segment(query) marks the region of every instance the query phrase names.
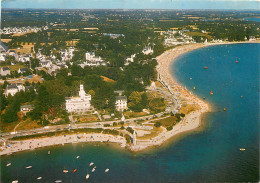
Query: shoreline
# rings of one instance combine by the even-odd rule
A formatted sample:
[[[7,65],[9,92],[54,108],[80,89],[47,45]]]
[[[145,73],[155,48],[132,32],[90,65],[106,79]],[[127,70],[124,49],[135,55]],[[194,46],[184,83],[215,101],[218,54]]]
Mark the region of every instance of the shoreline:
[[[167,131],[165,127],[161,127],[164,131],[157,136],[148,140],[137,140],[137,145],[127,145],[126,141],[124,137],[105,134],[94,134],[96,133],[88,134],[77,134],[61,136],[47,137],[33,139],[14,141],[7,141],[10,147],[4,146],[1,147],[0,156],[4,155],[8,155],[17,152],[36,149],[44,147],[67,144],[69,143],[88,142],[110,142],[119,144],[122,147],[127,147],[127,149],[133,152],[141,152],[156,148],[164,144],[168,144],[180,135],[189,133],[202,126],[202,115],[212,111],[212,106],[188,90],[181,84],[177,80],[171,70],[174,64],[180,56],[194,50],[210,46],[219,45],[231,44],[248,43],[260,43],[260,39],[256,41],[244,42],[234,42],[212,43],[197,43],[185,45],[181,45],[166,51],[157,57],[158,64],[156,68],[159,76],[158,80],[165,85],[165,89],[168,89],[170,94],[171,94],[172,98],[176,98],[177,105],[188,104],[193,104],[199,106],[199,109],[191,112],[186,115],[179,123],[175,125],[171,131]]]
[[[106,134],[90,133],[92,134],[80,133],[82,134],[62,135],[63,136],[46,137],[33,139],[23,140],[15,140],[9,141],[9,147],[2,148],[2,151],[0,151],[0,156],[4,155],[8,155],[13,153],[36,149],[46,147],[69,144],[78,143],[85,142],[83,143],[90,142],[101,142],[118,143],[121,147],[125,147],[126,145],[126,141],[124,137]]]

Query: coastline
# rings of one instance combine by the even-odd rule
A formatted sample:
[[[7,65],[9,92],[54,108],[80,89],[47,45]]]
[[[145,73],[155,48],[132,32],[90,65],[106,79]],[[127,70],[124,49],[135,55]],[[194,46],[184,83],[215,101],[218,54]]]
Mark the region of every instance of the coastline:
[[[50,146],[66,144],[66,143],[89,142],[108,142],[117,143],[121,145],[121,147],[127,147],[130,151],[137,152],[143,151],[155,147],[157,147],[174,139],[178,135],[185,133],[189,133],[200,127],[203,124],[201,119],[204,114],[213,110],[210,104],[201,99],[188,90],[178,82],[172,73],[171,68],[172,64],[176,61],[178,57],[191,51],[197,49],[209,46],[230,44],[247,43],[260,43],[260,39],[256,41],[244,42],[234,42],[212,43],[202,44],[198,43],[178,46],[166,51],[155,59],[158,61],[157,70],[159,76],[158,80],[164,84],[173,98],[176,97],[176,101],[181,105],[185,103],[188,104],[194,104],[199,106],[198,110],[193,111],[186,115],[179,123],[175,125],[171,131],[167,131],[163,126],[163,132],[159,134],[159,135],[144,142],[137,140],[137,145],[127,145],[125,138],[120,136],[116,136],[104,134],[77,134],[62,136],[49,137],[19,141],[8,141],[9,146],[11,143],[11,146],[7,148],[6,145],[0,153],[0,156],[22,151],[31,150],[38,148]]]

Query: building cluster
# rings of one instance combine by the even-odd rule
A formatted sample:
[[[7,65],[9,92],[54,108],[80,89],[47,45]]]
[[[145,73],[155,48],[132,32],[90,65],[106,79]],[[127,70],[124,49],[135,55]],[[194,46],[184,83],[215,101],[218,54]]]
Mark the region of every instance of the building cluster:
[[[79,96],[70,97],[66,97],[66,110],[71,113],[82,113],[93,110],[94,109],[92,105],[91,107],[91,95],[86,93],[84,89],[84,87],[82,84],[80,85]],[[116,91],[114,92],[118,94],[118,96],[116,96],[116,100],[115,104],[116,110],[121,111],[126,110],[127,108],[127,98],[126,96],[122,96],[122,93],[125,91]]]
[[[165,32],[160,33],[163,34],[165,37],[164,44],[167,46],[172,46],[180,44],[186,44],[193,43],[195,42],[192,37],[186,34],[186,32],[189,30],[169,30]]]
[[[86,61],[83,63],[78,65],[80,65],[83,69],[86,66],[95,66],[93,67],[102,66],[106,66],[110,63],[105,61],[99,56],[97,56],[96,57],[95,52],[87,52],[86,51],[85,56]]]
[[[17,93],[23,91],[27,91],[31,89],[33,87],[31,86],[25,86],[21,83],[15,83],[17,84],[13,84],[7,85],[5,90],[4,93],[6,97],[9,95],[13,96]]]
[[[125,37],[125,35],[123,34],[115,34],[107,33],[103,33],[104,36],[108,36],[113,39],[116,39],[120,37],[121,35],[121,37]]]
[[[14,33],[21,34],[35,32],[35,33],[39,31],[46,30],[48,29],[48,26],[36,27],[32,27],[29,26],[25,27],[5,27],[1,29],[0,30],[0,34],[16,34]]]
[[[36,54],[36,58],[39,59],[39,67],[35,68],[38,70],[45,68],[47,69],[47,73],[50,74],[56,75],[58,71],[59,70],[63,68],[68,68],[67,64],[65,63],[72,60],[74,54],[73,53],[75,50],[75,48],[71,47],[69,48],[60,50],[59,53],[61,55],[61,59],[59,61],[55,55],[53,49],[50,56],[43,55],[41,52],[42,51],[40,48]]]

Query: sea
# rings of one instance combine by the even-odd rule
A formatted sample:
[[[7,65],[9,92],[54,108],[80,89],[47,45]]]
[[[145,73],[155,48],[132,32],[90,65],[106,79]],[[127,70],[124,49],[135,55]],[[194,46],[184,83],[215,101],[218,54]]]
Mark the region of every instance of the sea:
[[[260,18],[258,17],[259,18],[255,17],[251,17],[249,18],[244,18],[244,20],[256,22],[260,22]]]
[[[259,182],[259,176],[259,60],[260,44],[254,43],[216,45],[194,50],[179,57],[171,66],[172,75],[177,78],[178,82],[200,97],[212,106],[213,111],[203,116],[201,128],[175,137],[162,146],[139,153],[133,153],[116,145],[107,143],[91,143],[69,144],[16,153],[1,157],[1,183],[10,183],[14,180],[24,183],[44,182],[49,183],[56,181],[82,183],[80,182],[137,183],[196,182]],[[90,162],[94,162],[95,172],[91,171],[93,167],[89,167]],[[90,178],[86,181],[85,175],[90,173]],[[70,171],[67,173],[63,173],[64,168]],[[28,165],[33,167],[30,169],[25,169]],[[12,166],[5,167],[8,162]],[[103,172],[109,167],[109,172]],[[240,148],[246,149],[242,152]],[[196,90],[192,90],[195,85]],[[213,95],[209,95],[212,90]],[[43,178],[38,180],[38,176]],[[73,173],[76,168],[77,172]]]

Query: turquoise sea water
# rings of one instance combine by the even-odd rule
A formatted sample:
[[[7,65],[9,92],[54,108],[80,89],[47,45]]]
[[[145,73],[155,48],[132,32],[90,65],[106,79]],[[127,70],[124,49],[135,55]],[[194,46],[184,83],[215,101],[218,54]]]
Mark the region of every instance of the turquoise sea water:
[[[89,182],[185,182],[255,182],[259,180],[259,110],[259,56],[260,44],[234,44],[213,46],[192,51],[178,58],[174,66],[173,72],[179,82],[192,91],[193,86],[197,86],[194,93],[212,104],[216,111],[203,116],[203,128],[183,136],[174,141],[155,150],[138,154],[134,154],[120,148],[115,148],[110,144],[72,144],[23,152],[1,158],[1,183],[10,182],[17,179],[21,182],[52,182],[56,180],[79,183],[86,182],[85,178],[89,162],[94,161],[97,167],[96,171],[90,175]],[[62,172],[64,167],[70,171],[67,175]],[[33,165],[32,169],[24,169],[28,165]],[[78,169],[77,173],[72,173],[72,169]],[[8,167],[4,166],[9,162],[13,164]],[[111,170],[107,173],[103,173],[106,168]],[[40,175],[43,180],[36,180]],[[210,96],[211,89],[215,95]],[[240,151],[239,148],[245,148],[245,151]],[[51,155],[46,153],[51,149]],[[237,57],[239,63],[235,63]],[[209,69],[204,69],[205,65]],[[224,107],[228,109],[224,112]],[[79,154],[80,158],[76,159]]]

